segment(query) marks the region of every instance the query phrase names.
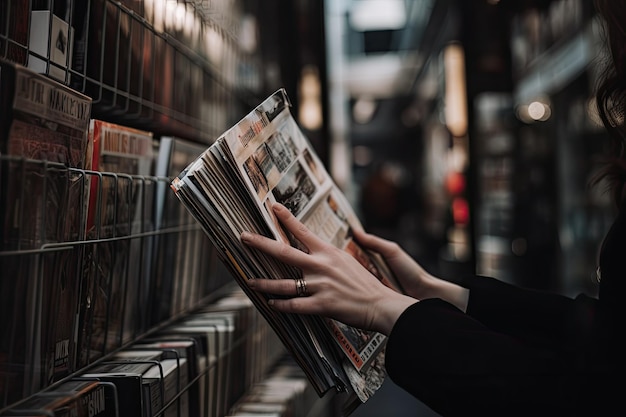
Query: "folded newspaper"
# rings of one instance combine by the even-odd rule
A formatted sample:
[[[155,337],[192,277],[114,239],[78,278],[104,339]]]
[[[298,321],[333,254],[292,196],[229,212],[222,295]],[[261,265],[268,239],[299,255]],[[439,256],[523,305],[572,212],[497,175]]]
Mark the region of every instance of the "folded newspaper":
[[[280,89],[221,136],[173,180],[171,186],[180,200],[198,221],[215,246],[220,257],[238,283],[269,323],[305,373],[320,397],[332,388],[347,394],[344,408],[348,413],[371,397],[381,385],[385,377],[384,360],[385,336],[376,332],[364,331],[324,317],[280,313],[267,306],[270,296],[250,290],[246,284],[247,279],[258,277],[281,279],[301,277],[300,271],[243,244],[240,239],[241,232],[250,231],[298,245],[279,224],[269,207],[276,202],[282,203],[301,221],[321,238],[350,253],[387,285],[400,289],[393,276],[380,256],[364,251],[352,238],[352,229],[362,227],[351,205],[332,179],[290,113],[291,105],[284,89]]]

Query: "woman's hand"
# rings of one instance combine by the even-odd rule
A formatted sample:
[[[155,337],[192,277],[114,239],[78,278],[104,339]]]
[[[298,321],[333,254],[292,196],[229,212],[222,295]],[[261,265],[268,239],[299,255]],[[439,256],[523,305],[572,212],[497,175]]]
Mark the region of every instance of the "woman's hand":
[[[428,273],[396,243],[367,233],[362,230],[354,230],[354,236],[357,242],[365,249],[378,253],[383,257],[403,288],[406,294],[419,300],[430,298],[440,298],[453,304],[461,310],[466,311],[469,294],[468,290],[456,284],[438,278]]]
[[[363,248],[379,254],[383,257],[395,276],[399,283],[407,294],[419,300],[429,297],[429,288],[432,281],[436,279],[426,271],[409,255],[395,242],[387,240],[361,230],[354,230],[353,232],[355,239]]]
[[[241,238],[243,242],[301,270],[306,284],[306,296],[298,296],[297,280],[289,279],[252,279],[248,281],[251,288],[266,293],[293,297],[284,299],[272,299],[271,304],[276,309],[285,313],[314,314],[329,317],[358,328],[376,331],[388,335],[400,314],[410,305],[414,304],[417,300],[411,297],[397,293],[383,284],[349,254],[320,239],[298,220],[282,205],[274,204],[272,209],[285,228],[291,232],[307,249],[307,253],[282,242],[247,232],[242,233]]]

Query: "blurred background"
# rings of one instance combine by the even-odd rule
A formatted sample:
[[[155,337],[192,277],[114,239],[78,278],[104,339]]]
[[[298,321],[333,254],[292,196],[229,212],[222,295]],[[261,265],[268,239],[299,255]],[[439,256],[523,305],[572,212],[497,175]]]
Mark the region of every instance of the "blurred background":
[[[588,187],[606,144],[593,104],[596,80],[603,63],[602,35],[590,0],[462,0],[366,0],[322,1],[279,2],[281,11],[291,7],[295,17],[287,19],[285,31],[299,35],[281,37],[286,44],[274,44],[286,68],[268,78],[277,77],[293,98],[299,121],[325,157],[331,173],[357,205],[368,230],[393,237],[433,271],[453,280],[463,273],[486,274],[521,285],[558,291],[571,295],[581,291],[594,292],[597,248],[612,218],[609,198],[600,187]],[[261,37],[265,24],[260,20]]]
[[[596,295],[596,259],[600,241],[614,217],[609,196],[600,187],[588,187],[607,144],[593,104],[594,91],[604,57],[602,35],[591,0],[150,0],[30,1],[8,0],[0,3],[0,57],[37,69],[93,98],[93,117],[151,131],[156,139],[171,135],[206,145],[275,90],[284,86],[291,100],[295,117],[339,185],[348,196],[369,231],[397,241],[430,272],[453,281],[465,274],[484,274],[515,284],[573,295],[582,291]],[[355,412],[354,416],[428,416],[431,412],[387,381],[378,394]],[[59,59],[51,56],[48,40],[42,48],[32,43],[34,26],[20,24],[37,8],[52,9],[57,26],[72,48]],[[53,32],[45,26],[43,39]]]

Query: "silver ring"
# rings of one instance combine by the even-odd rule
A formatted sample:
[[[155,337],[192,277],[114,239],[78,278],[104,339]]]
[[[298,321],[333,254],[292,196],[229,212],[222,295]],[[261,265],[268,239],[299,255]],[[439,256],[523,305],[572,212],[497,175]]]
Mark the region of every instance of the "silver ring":
[[[302,278],[298,278],[300,279],[296,279],[296,288],[297,296],[301,297],[309,295],[307,293],[307,288],[306,281]]]

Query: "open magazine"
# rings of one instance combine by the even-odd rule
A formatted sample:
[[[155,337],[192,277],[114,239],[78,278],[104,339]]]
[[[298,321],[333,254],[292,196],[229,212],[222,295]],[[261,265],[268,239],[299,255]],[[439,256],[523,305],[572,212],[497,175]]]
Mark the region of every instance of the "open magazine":
[[[351,410],[371,397],[383,382],[385,376],[384,361],[385,336],[376,332],[364,331],[324,317],[280,313],[267,306],[268,296],[250,290],[245,281],[258,277],[281,279],[301,277],[301,271],[242,244],[239,237],[242,231],[251,231],[288,242],[297,247],[299,243],[283,229],[269,208],[275,202],[281,203],[311,230],[324,239],[350,253],[388,286],[401,289],[380,256],[362,250],[352,238],[352,230],[362,227],[351,205],[332,179],[291,115],[289,101],[284,89],[280,89],[221,136],[173,180],[171,185],[177,196],[202,226],[216,247],[221,258],[241,287],[268,321],[303,370],[320,396],[332,388],[349,394],[344,408]]]

